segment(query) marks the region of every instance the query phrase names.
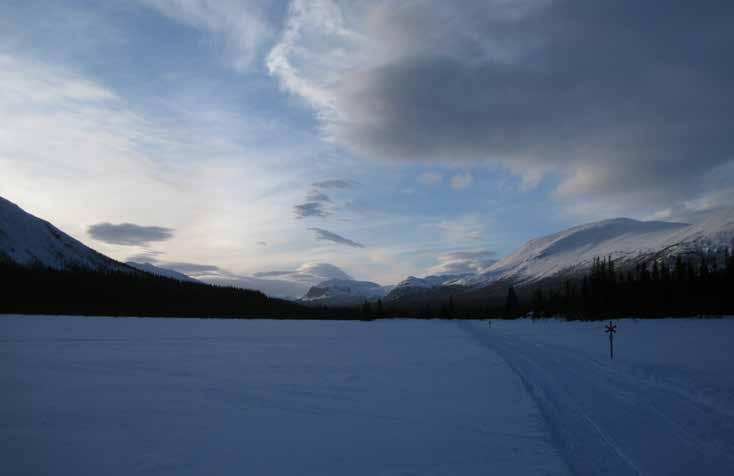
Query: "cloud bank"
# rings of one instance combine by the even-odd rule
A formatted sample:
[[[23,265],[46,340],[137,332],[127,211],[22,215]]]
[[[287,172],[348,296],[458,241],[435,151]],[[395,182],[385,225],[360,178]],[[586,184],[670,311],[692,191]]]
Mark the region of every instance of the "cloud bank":
[[[286,90],[303,98],[315,111],[325,138],[362,156],[389,161],[462,164],[493,164],[508,168],[531,184],[550,172],[561,180],[553,195],[558,199],[602,204],[660,204],[686,200],[705,192],[705,179],[733,160],[734,100],[734,61],[730,52],[734,31],[726,19],[734,15],[734,3],[717,1],[656,3],[621,0],[602,4],[580,0],[470,0],[459,2],[424,0],[400,3],[331,2],[322,0],[295,0],[291,4],[285,30],[268,57],[268,68]]]

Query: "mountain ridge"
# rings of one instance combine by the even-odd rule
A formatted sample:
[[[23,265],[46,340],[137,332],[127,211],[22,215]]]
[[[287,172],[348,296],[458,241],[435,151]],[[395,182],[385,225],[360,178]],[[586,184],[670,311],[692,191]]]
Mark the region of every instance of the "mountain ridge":
[[[10,261],[25,266],[42,266],[59,270],[73,268],[79,268],[100,271],[113,271],[134,272],[133,268],[106,256],[87,246],[57,228],[49,222],[30,214],[14,203],[0,196],[0,254]]]
[[[596,258],[612,258],[620,269],[651,260],[671,259],[677,256],[696,256],[715,253],[731,248],[734,237],[734,207],[723,207],[691,214],[693,224],[674,221],[647,221],[624,218],[607,219],[580,225],[529,240],[507,256],[478,273],[461,277],[428,276],[424,278],[409,277],[396,286],[386,300],[397,305],[409,303],[414,306],[423,301],[435,301],[453,295],[471,294],[473,300],[479,300],[483,289],[496,287],[495,294],[510,285],[524,286],[550,279],[562,279],[579,277],[589,271]]]
[[[298,301],[304,304],[313,305],[330,305],[334,306],[357,305],[367,301],[374,301],[384,298],[393,288],[393,286],[383,286],[375,282],[349,279],[329,279],[309,288],[308,292]]]

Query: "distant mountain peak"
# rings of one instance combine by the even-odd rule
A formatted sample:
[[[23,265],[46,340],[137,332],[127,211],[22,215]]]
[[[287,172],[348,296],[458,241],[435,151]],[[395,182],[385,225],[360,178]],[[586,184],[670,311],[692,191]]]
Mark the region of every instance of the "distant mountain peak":
[[[371,301],[383,298],[392,288],[392,286],[382,286],[376,283],[368,281],[362,281],[347,279],[329,279],[309,288],[306,294],[301,298],[301,302],[312,304],[337,305],[351,305],[358,304],[366,300]]]

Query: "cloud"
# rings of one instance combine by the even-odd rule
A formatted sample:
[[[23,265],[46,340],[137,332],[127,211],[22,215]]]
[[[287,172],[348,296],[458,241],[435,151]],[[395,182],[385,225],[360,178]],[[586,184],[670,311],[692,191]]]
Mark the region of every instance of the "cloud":
[[[473,182],[473,177],[469,172],[461,174],[458,174],[452,177],[450,183],[452,188],[456,190],[462,190],[468,188]]]
[[[166,241],[172,238],[174,233],[173,229],[155,226],[142,226],[130,223],[113,224],[109,223],[99,223],[88,227],[88,234],[95,239],[106,243],[119,245],[132,246],[145,246],[152,242]]]
[[[286,147],[276,154],[264,138],[255,145],[241,134],[248,119],[207,99],[191,98],[181,90],[183,104],[164,94],[153,98],[141,91],[133,91],[107,74],[86,74],[71,64],[61,65],[65,57],[47,57],[52,64],[33,57],[4,53],[0,51],[0,195],[6,196],[80,240],[91,239],[86,226],[106,222],[124,221],[142,225],[161,225],[174,229],[177,239],[148,245],[185,261],[197,261],[253,267],[267,259],[290,262],[294,254],[305,260],[304,250],[312,249],[311,233],[293,221],[283,221],[292,211],[294,189],[275,195],[268,195],[278,184],[304,180],[300,172],[273,157],[288,149],[288,165],[297,163],[299,154],[312,154],[313,141],[289,145],[279,141],[275,148]],[[95,241],[95,249],[119,260],[144,249]],[[247,245],[261,239],[279,244],[267,249]],[[187,90],[199,88],[198,80],[181,87]],[[211,198],[213,189],[227,199]],[[294,246],[284,251],[286,239]],[[110,84],[99,82],[102,78],[111,80]],[[139,43],[132,51],[139,51]]]
[[[343,180],[325,180],[327,181],[314,182],[311,189],[307,192],[304,203],[298,204],[294,206],[294,211],[296,218],[300,219],[310,217],[319,217],[323,218],[333,214],[337,208],[333,203],[331,198],[319,189],[338,188],[344,189],[353,187],[354,182]]]
[[[160,268],[173,270],[196,278],[216,276],[225,276],[230,277],[235,275],[217,266],[213,265],[184,262],[179,262],[163,261],[158,258],[165,254],[159,251],[149,250],[142,253],[129,256],[126,260],[127,262],[148,263],[153,264]]]
[[[319,217],[323,218],[332,214],[335,209],[331,198],[320,190],[320,188],[344,188],[351,187],[350,183],[342,180],[330,180],[322,182],[316,182],[312,184],[313,188],[308,191],[305,198],[305,202],[294,206],[294,211],[296,218],[301,219],[309,217]]]
[[[265,10],[267,3],[263,1],[243,0],[139,0],[143,4],[154,9],[174,21],[212,34],[218,40],[216,45],[227,52],[228,58],[237,70],[249,70],[263,48],[274,37],[274,32],[266,17]]]
[[[317,188],[327,189],[330,188],[345,189],[352,188],[357,185],[356,182],[350,180],[334,179],[329,180],[319,181],[313,183],[312,185]]]
[[[147,263],[157,263],[160,256],[162,256],[164,253],[160,251],[150,250],[146,250],[146,251],[129,256],[124,260],[128,262]]]
[[[448,219],[443,220],[433,226],[439,229],[443,240],[448,242],[459,243],[469,241],[479,241],[484,239],[485,229],[485,223],[487,219],[484,219],[475,213],[471,213]]]
[[[213,274],[218,275],[230,275],[232,274],[220,268],[220,267],[212,265],[200,264],[184,262],[166,262],[160,264],[163,266],[188,275],[197,276],[204,276]]]
[[[309,217],[325,217],[331,214],[329,211],[324,208],[323,202],[305,202],[307,203],[298,204],[294,206],[294,211],[296,218],[301,219]]]
[[[286,276],[290,275],[294,273],[294,271],[266,271],[264,272],[257,272],[253,274],[253,276],[261,278],[265,278],[276,277]]]
[[[361,244],[341,236],[337,234],[330,231],[319,228],[312,227],[308,229],[314,231],[317,240],[330,241],[352,247],[360,248],[364,248],[365,246]]]
[[[324,202],[329,203],[332,201],[330,197],[316,189],[312,189],[307,193],[306,198],[306,202]]]
[[[427,172],[418,176],[417,181],[424,185],[430,186],[435,185],[441,183],[443,179],[443,175],[439,173],[431,172]]]
[[[317,263],[307,263],[300,266],[297,271],[301,276],[313,276],[318,278],[333,279],[343,279],[348,280],[353,278],[337,266],[327,263],[315,262]]]
[[[734,31],[723,19],[734,15],[734,4],[712,0],[697,3],[694,9],[685,1],[669,5],[623,0],[592,8],[587,0],[461,1],[420,0],[403,4],[293,0],[284,32],[268,56],[269,71],[280,80],[282,87],[305,100],[314,110],[327,140],[362,156],[389,161],[462,164],[483,163],[505,167],[522,177],[529,187],[551,172],[561,180],[554,197],[563,202],[583,201],[589,205],[613,205],[640,212],[640,202],[651,207],[694,198],[707,191],[701,179],[711,171],[734,160],[734,144],[729,137],[734,125],[734,93],[729,46],[734,39]]]
[[[497,262],[496,253],[490,250],[480,250],[476,251],[466,251],[452,252],[441,255],[437,258],[438,264],[429,270],[429,274],[465,274],[469,273],[474,274],[481,272],[493,264]]]
[[[339,267],[329,263],[316,262],[306,263],[294,270],[278,270],[258,272],[253,274],[254,277],[261,278],[275,278],[306,283],[312,285],[331,279],[351,280],[353,278]]]

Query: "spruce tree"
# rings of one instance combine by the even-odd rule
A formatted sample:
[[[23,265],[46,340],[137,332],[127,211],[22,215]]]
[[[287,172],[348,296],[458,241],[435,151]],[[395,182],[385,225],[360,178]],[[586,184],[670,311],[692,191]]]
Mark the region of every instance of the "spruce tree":
[[[539,288],[534,291],[533,302],[533,309],[534,315],[539,317],[544,315],[545,309],[545,301],[543,292],[542,288]]]
[[[512,316],[516,312],[519,305],[519,301],[516,294],[513,286],[511,285],[508,290],[505,306],[506,312],[508,316]]]

